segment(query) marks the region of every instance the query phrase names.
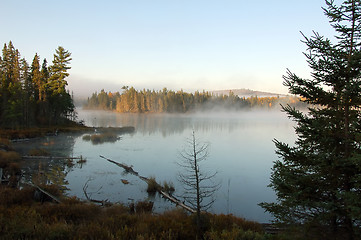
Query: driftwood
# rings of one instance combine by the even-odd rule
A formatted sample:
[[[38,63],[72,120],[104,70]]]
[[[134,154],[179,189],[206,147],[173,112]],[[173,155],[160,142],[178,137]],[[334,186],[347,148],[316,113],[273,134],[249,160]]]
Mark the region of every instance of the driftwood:
[[[98,203],[96,204],[101,204],[103,206],[110,206],[113,204],[109,202],[108,199],[104,200],[99,200],[93,199],[89,197],[86,191],[88,187],[88,184],[89,180],[88,180],[83,187],[83,191],[86,198],[89,202]]]
[[[160,189],[157,189],[158,193],[159,193],[165,198],[186,210],[192,213],[196,213],[196,210],[189,206],[188,206],[178,199],[170,194],[167,193]],[[99,156],[104,159],[105,159],[110,162],[117,165],[117,166],[121,167],[127,171],[128,172],[134,175],[139,177],[139,178],[147,183],[149,183],[150,179],[146,177],[142,176],[139,175],[138,172],[134,171],[133,168],[121,163],[116,162],[101,155]]]
[[[127,172],[132,174],[136,176],[139,176],[138,172],[134,171],[132,167],[130,166],[128,166],[124,164],[116,162],[101,155],[98,155],[102,158],[105,159],[110,162],[117,165],[117,166],[121,167],[127,171]]]
[[[41,188],[35,184],[33,183],[25,183],[27,184],[38,189],[39,191],[48,196],[55,201],[59,203],[61,203],[61,201],[56,197],[50,193]]]

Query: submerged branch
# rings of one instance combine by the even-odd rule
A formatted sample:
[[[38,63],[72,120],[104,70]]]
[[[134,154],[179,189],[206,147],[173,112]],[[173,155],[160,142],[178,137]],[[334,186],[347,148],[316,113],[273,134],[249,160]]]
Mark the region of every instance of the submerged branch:
[[[170,194],[168,193],[167,193],[160,188],[156,190],[159,192],[157,193],[159,193],[165,198],[186,210],[192,213],[196,213],[196,210],[191,207],[186,205],[178,199]],[[101,155],[100,156],[100,157],[124,169],[128,172],[134,175],[139,177],[139,178],[147,183],[149,183],[150,179],[146,177],[142,176],[139,175],[138,172],[135,172],[132,167],[130,167],[124,164],[116,162]]]

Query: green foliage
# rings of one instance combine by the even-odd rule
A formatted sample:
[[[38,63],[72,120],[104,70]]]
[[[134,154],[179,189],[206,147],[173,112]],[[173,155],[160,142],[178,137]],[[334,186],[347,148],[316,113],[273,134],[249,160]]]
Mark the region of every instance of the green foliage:
[[[53,184],[53,186],[56,186],[58,191],[64,192],[69,189],[65,186],[68,185],[68,181],[66,180],[66,176],[67,174],[62,167],[58,166],[54,166],[51,170],[50,172],[45,174],[49,182]]]
[[[282,158],[274,163],[270,186],[277,192],[277,203],[261,203],[263,207],[274,215],[278,221],[303,228],[304,238],[333,239],[351,239],[360,238],[361,216],[361,164],[360,160],[361,154],[359,133],[361,132],[361,100],[360,96],[361,88],[361,50],[361,2],[354,0],[346,0],[339,6],[335,5],[334,1],[326,1],[327,6],[324,10],[337,34],[335,44],[316,33],[311,38],[305,37],[304,42],[309,49],[305,55],[312,72],[312,79],[303,79],[290,72],[284,78],[284,83],[289,89],[292,94],[297,94],[306,102],[313,104],[307,114],[287,105],[282,109],[297,123],[296,130],[298,138],[293,147],[275,139],[276,153]]]
[[[67,66],[69,65],[71,60],[72,60],[71,55],[72,54],[67,51],[62,47],[60,45],[56,50],[56,54],[54,54],[54,57],[53,64],[50,68],[50,77],[47,85],[50,90],[52,93],[52,95],[56,95],[61,94],[65,92],[65,86],[67,85],[67,81],[65,80],[69,75],[70,74],[66,72],[72,67]]]
[[[72,99],[70,95],[65,88],[67,84],[66,78],[69,74],[67,72],[71,58],[69,52],[60,47],[56,50],[54,57],[53,65],[48,68],[46,59],[45,58],[41,67],[39,54],[35,54],[30,68],[24,57],[20,59],[20,54],[10,41],[8,45],[4,44],[0,66],[0,126],[4,128],[10,128],[14,129],[47,124],[52,123],[60,123],[71,116],[74,111],[74,107]]]

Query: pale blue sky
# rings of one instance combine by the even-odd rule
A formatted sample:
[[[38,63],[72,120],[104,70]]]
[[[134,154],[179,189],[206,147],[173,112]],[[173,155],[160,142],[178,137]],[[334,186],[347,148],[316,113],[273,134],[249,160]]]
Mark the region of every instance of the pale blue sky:
[[[76,94],[103,89],[115,91],[124,85],[134,86],[139,89],[145,88],[158,89],[165,87],[175,90],[183,89],[187,91],[202,90],[214,90],[244,88],[281,93],[287,93],[287,89],[282,86],[282,75],[286,73],[287,68],[299,75],[307,77],[309,70],[302,52],[305,51],[305,45],[301,43],[301,30],[307,37],[311,35],[313,30],[318,31],[321,35],[332,36],[333,33],[321,8],[325,5],[323,0],[260,0],[256,1],[232,0],[153,0],[83,1],[16,0],[6,1],[2,0],[0,19],[1,24],[0,45],[11,41],[30,64],[36,52],[51,63],[56,48],[60,45],[72,53],[71,74],[68,79],[69,87]]]

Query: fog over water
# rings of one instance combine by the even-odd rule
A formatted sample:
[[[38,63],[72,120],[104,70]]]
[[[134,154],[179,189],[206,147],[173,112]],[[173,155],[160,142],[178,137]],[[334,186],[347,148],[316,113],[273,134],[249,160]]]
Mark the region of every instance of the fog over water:
[[[286,114],[279,111],[205,112],[194,114],[124,114],[102,111],[91,111],[79,109],[78,115],[88,126],[101,127],[135,126],[135,133],[122,135],[120,139],[113,143],[106,143],[94,145],[90,142],[82,140],[82,135],[64,136],[66,151],[74,156],[83,155],[88,161],[83,165],[72,168],[67,174],[66,179],[69,183],[67,187],[69,188],[68,194],[84,198],[83,187],[88,180],[88,191],[92,198],[100,200],[108,199],[113,202],[122,202],[126,204],[135,201],[147,199],[146,184],[134,176],[127,174],[120,168],[99,157],[99,154],[118,162],[124,163],[130,166],[141,175],[146,177],[155,176],[158,182],[169,181],[174,183],[176,190],[175,195],[182,197],[182,187],[177,180],[177,173],[182,170],[175,162],[179,162],[179,153],[184,147],[187,139],[194,129],[197,140],[210,143],[208,160],[202,162],[201,170],[212,172],[218,171],[215,181],[221,182],[221,188],[217,191],[216,200],[211,210],[215,213],[229,213],[252,220],[263,222],[271,221],[272,217],[256,204],[265,201],[275,201],[275,193],[268,187],[272,164],[277,158],[272,140],[275,138],[284,142],[291,144],[295,141],[294,123],[287,118]],[[160,212],[175,206],[158,197],[154,197],[155,211]],[[130,184],[122,184],[121,179],[129,180]]]

